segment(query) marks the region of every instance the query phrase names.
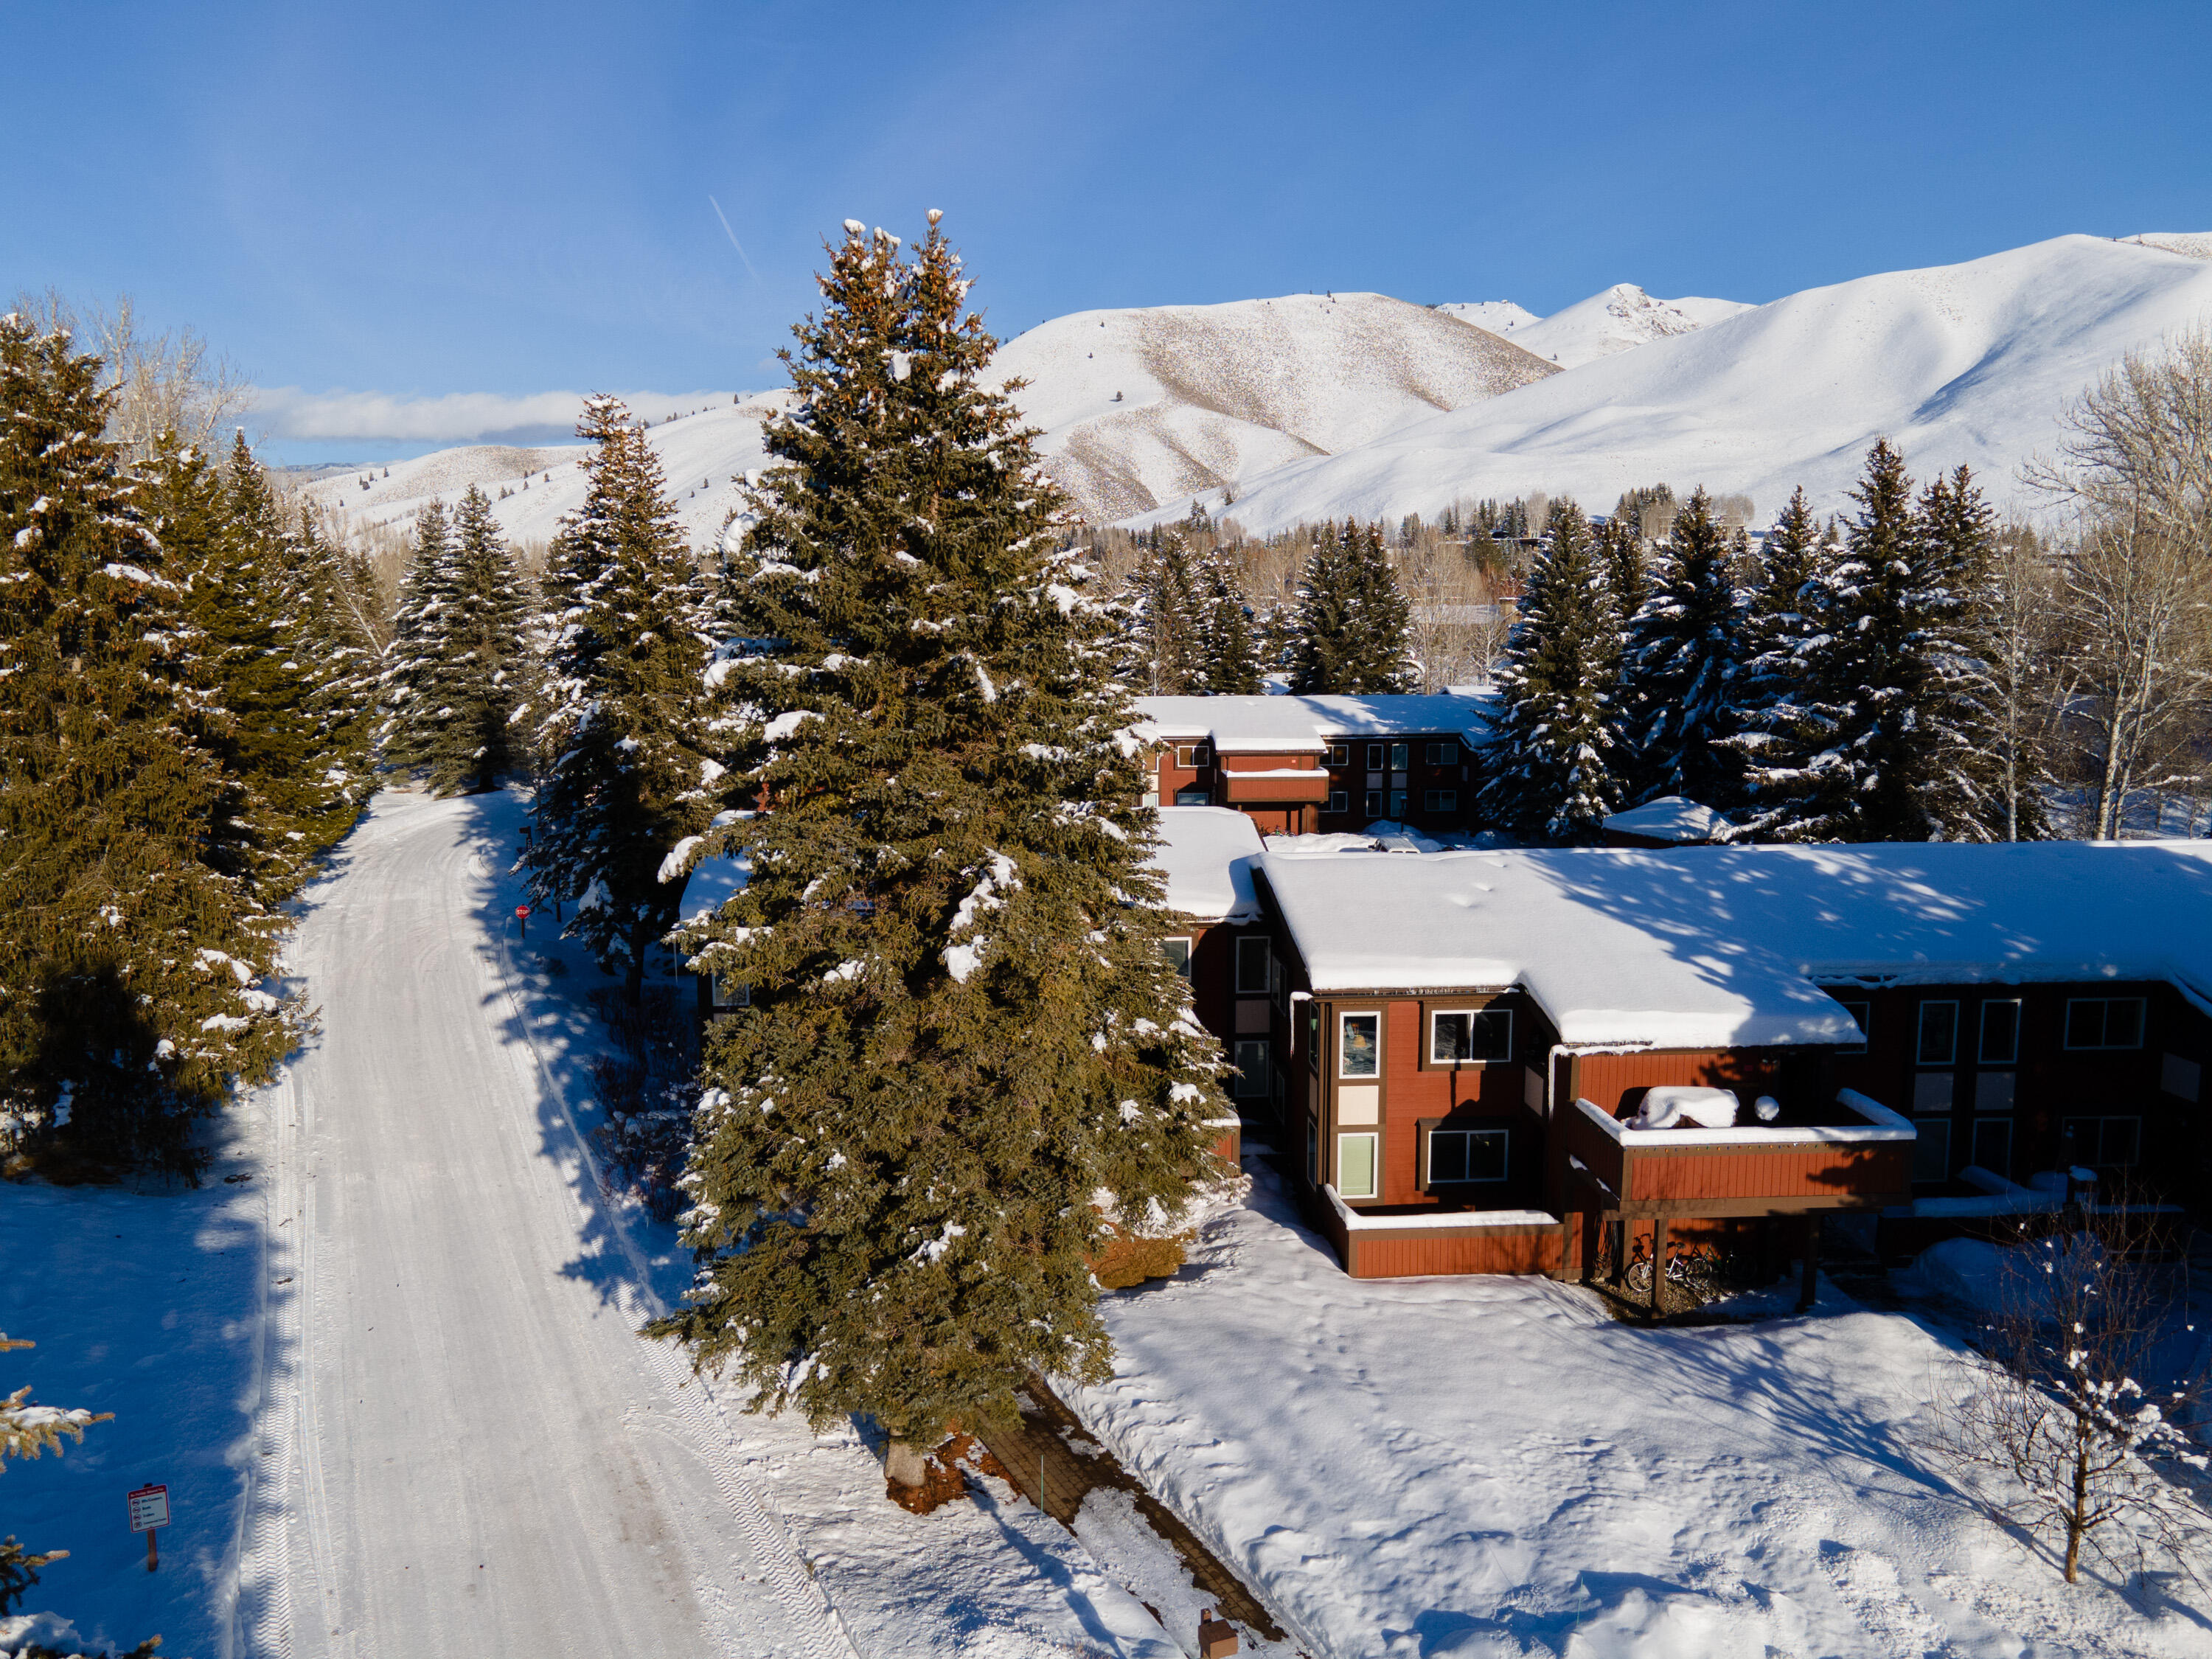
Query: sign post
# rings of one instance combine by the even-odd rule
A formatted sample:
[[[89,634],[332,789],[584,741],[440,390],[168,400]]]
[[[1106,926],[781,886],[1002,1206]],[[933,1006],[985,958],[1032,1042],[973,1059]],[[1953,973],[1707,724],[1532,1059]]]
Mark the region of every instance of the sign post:
[[[146,1533],[148,1540],[147,1571],[150,1573],[158,1570],[157,1529],[170,1524],[169,1498],[166,1484],[148,1486],[128,1492],[127,1500],[130,1529]]]
[[[518,919],[519,936],[526,941],[526,924],[531,912],[529,905],[522,904],[516,907],[515,913]]]

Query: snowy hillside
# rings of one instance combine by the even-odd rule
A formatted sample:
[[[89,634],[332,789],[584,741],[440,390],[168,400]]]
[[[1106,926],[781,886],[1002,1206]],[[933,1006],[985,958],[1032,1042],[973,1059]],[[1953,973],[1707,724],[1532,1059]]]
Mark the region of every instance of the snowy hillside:
[[[1054,319],[1006,343],[994,366],[1002,375],[1030,382],[1018,397],[1030,421],[1043,430],[1047,463],[1094,519],[1122,518],[1175,497],[1221,488],[1287,462],[1350,450],[1410,421],[1478,403],[1553,373],[1552,366],[1487,332],[1425,308],[1377,294],[1281,296],[1211,306],[1088,312]]]
[[[1661,301],[1635,285],[1621,283],[1541,319],[1510,302],[1492,301],[1439,306],[1436,309],[1504,336],[1533,354],[1567,369],[1663,338],[1690,332],[1753,307],[1739,301],[1695,297]]]
[[[2212,235],[2164,234],[2121,241],[2073,234],[1953,266],[1881,274],[1808,291],[1582,365],[1479,405],[1407,426],[1353,453],[1292,463],[1240,489],[1235,516],[1256,532],[1348,512],[1378,518],[1437,512],[1457,498],[1564,492],[1603,511],[1624,488],[1661,482],[1752,494],[1762,515],[1771,515],[1801,483],[1822,509],[1840,507],[1866,449],[1879,434],[1899,442],[1917,477],[1966,462],[2006,501],[2021,461],[2054,445],[2061,410],[2124,353],[2212,318]]]
[[[404,526],[434,497],[451,506],[472,483],[493,498],[494,514],[506,535],[515,541],[550,541],[562,514],[581,506],[586,490],[580,460],[586,447],[580,443],[536,447],[483,445],[445,450],[407,461],[328,474],[307,486],[308,495],[362,523]],[[787,401],[788,393],[770,392],[665,420],[649,428],[650,443],[663,465],[681,522],[694,547],[714,540],[736,501],[737,479],[744,471],[762,467],[761,425]]]

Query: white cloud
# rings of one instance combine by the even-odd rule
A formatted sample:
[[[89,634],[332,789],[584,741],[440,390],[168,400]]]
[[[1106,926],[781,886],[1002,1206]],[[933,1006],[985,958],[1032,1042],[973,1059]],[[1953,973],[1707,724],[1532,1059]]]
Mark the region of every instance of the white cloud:
[[[459,392],[434,397],[407,397],[374,392],[306,392],[297,387],[258,388],[252,418],[272,439],[295,441],[473,441],[498,437],[568,436],[581,410],[584,393],[563,391],[516,396],[482,392]],[[649,420],[728,403],[735,393],[724,391],[668,393],[643,392],[617,393],[635,414]]]

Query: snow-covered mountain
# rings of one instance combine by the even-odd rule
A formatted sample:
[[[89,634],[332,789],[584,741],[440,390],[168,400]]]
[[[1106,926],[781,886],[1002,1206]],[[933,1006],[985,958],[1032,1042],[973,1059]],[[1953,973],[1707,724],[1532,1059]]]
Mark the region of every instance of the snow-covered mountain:
[[[1540,319],[1512,301],[1488,301],[1439,305],[1435,309],[1498,334],[1533,354],[1567,368],[1638,347],[1658,339],[1686,333],[1753,307],[1739,301],[1696,297],[1661,301],[1631,283],[1617,284],[1550,316]]]
[[[1348,453],[1291,463],[1241,488],[1234,515],[1254,532],[1348,513],[1378,518],[1435,514],[1456,499],[1549,491],[1604,510],[1624,488],[1660,482],[1751,494],[1763,516],[1775,512],[1799,483],[1823,509],[1841,507],[1866,449],[1878,434],[1899,443],[1917,477],[1966,462],[2005,501],[2021,461],[2054,447],[2063,408],[2124,354],[2212,319],[2212,234],[2162,234],[2118,240],[2073,234],[1952,266],[1881,274],[1808,290],[1589,362],[1474,406],[1405,426]]]
[[[1079,313],[1048,322],[1005,343],[994,364],[1000,376],[1030,382],[1017,396],[1030,420],[1042,428],[1048,465],[1094,519],[1119,519],[1173,498],[1222,489],[1291,460],[1351,451],[1412,420],[1466,407],[1556,373],[1553,365],[1483,330],[1383,295],[1343,293],[1214,304]]]

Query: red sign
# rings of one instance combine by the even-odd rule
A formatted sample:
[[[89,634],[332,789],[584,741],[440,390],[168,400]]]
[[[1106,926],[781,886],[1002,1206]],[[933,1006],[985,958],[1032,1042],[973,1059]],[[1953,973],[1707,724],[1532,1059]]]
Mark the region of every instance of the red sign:
[[[519,918],[526,919],[531,913],[530,908],[526,904],[516,906],[515,913]]]
[[[135,1532],[150,1531],[170,1525],[169,1499],[166,1484],[149,1486],[127,1493],[130,1529]]]

